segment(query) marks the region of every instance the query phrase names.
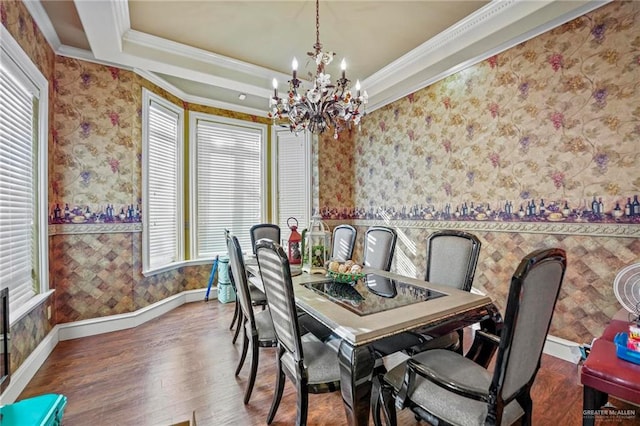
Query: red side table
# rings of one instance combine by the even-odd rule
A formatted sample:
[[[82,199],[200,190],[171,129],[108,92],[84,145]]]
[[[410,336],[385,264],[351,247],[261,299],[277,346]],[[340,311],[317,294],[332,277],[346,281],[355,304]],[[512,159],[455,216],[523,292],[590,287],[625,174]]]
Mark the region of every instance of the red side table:
[[[596,339],[587,358],[581,370],[581,382],[584,386],[583,395],[583,426],[593,426],[595,422],[595,412],[607,402],[609,395],[636,404],[640,404],[640,365],[629,362],[618,358],[616,354],[616,346],[613,342],[613,337],[619,332],[628,331],[628,321],[612,320],[600,338]]]

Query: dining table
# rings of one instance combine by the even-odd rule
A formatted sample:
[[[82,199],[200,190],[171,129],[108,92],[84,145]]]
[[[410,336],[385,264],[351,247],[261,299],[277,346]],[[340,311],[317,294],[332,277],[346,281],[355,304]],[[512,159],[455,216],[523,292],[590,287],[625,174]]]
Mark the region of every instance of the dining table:
[[[492,333],[499,333],[501,317],[489,296],[464,291],[387,271],[364,268],[361,278],[350,283],[343,283],[322,274],[294,273],[292,279],[296,306],[332,331],[333,337],[339,339],[338,354],[342,394],[348,425],[369,425],[373,373],[383,354],[376,350],[376,343],[402,341],[393,337],[408,332],[437,337],[479,323],[482,329]],[[483,365],[487,365],[496,348],[473,345],[466,356]],[[254,257],[246,260],[246,267],[250,282],[261,289],[262,285],[258,264]],[[406,349],[399,346],[393,350]]]

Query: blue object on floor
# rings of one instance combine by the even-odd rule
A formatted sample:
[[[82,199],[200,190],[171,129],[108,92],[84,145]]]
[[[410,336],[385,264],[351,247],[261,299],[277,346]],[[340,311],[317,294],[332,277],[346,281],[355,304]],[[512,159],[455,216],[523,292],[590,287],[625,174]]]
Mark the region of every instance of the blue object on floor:
[[[56,394],[46,394],[30,398],[0,407],[0,424],[3,426],[58,426],[62,425],[62,419],[67,401],[67,399],[64,395]]]
[[[205,302],[209,300],[210,291],[212,286],[218,265],[218,262],[219,258],[217,255],[216,257],[213,264],[212,269],[209,280],[205,296]]]

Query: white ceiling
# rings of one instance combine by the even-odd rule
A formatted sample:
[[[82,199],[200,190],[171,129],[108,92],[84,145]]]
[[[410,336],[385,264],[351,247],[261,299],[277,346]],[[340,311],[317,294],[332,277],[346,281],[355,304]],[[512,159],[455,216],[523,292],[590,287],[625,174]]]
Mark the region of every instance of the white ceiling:
[[[57,54],[131,69],[185,100],[265,116],[274,76],[285,88],[293,56],[301,63],[299,75],[303,77],[314,70],[307,57],[315,42],[315,2],[307,0],[274,1],[270,0],[241,1],[135,0],[25,0],[25,4]],[[461,69],[605,4],[609,0],[502,0],[498,1],[420,0],[407,1],[323,0],[320,4],[320,39],[325,51],[336,52],[336,59],[328,68],[329,74],[338,75],[341,58],[347,61],[347,77],[354,82],[358,78],[369,95],[369,112]],[[243,102],[237,98],[240,93],[247,95]]]

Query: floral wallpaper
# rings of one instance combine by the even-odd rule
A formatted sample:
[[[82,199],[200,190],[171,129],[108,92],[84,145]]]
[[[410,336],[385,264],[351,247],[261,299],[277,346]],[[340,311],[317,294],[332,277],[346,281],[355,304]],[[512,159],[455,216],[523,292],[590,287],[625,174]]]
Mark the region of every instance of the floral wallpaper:
[[[332,226],[346,222],[357,226],[358,234],[354,259],[361,260],[364,233],[370,225],[392,226],[399,234],[392,270],[404,274],[423,278],[425,270],[427,237],[438,229],[460,229],[475,233],[483,242],[473,288],[490,295],[498,307],[503,310],[511,276],[521,259],[531,251],[546,247],[561,247],[567,252],[568,268],[553,319],[550,334],[580,343],[588,342],[601,333],[608,320],[621,308],[611,288],[618,270],[640,261],[638,231],[640,214],[632,209],[640,193],[640,2],[616,1],[431,85],[367,115],[358,129],[345,140],[322,139],[319,152],[321,212]]]
[[[352,129],[341,133],[338,140],[335,140],[332,133],[323,134],[318,138],[316,158],[321,159],[321,166],[314,175],[319,183],[316,187],[321,187],[317,196],[320,203],[313,206],[322,206],[322,216],[343,219],[351,217],[355,203],[354,196],[355,191],[353,177],[355,173],[355,160],[353,154],[356,129]]]
[[[393,218],[465,220],[523,220],[640,222],[640,202],[634,217],[624,211],[640,192],[640,86],[640,2],[614,2],[593,12],[490,58],[369,114],[355,138],[355,192],[351,215],[355,218],[375,217],[380,211]],[[323,183],[325,216],[344,207],[344,182],[328,178]],[[338,165],[330,163],[327,168],[334,170]]]
[[[54,82],[55,94],[55,119],[52,127],[53,143],[51,147],[50,199],[53,222],[66,221],[71,216],[76,223],[88,220],[111,219],[119,219],[120,211],[129,219],[131,206],[139,212],[141,184],[140,178],[141,142],[140,108],[141,102],[141,88],[136,75],[132,72],[57,56]]]

